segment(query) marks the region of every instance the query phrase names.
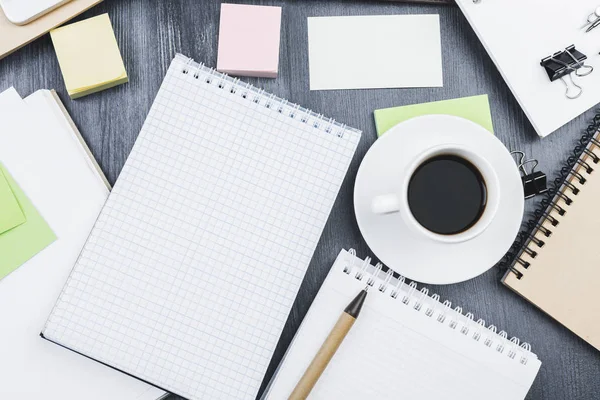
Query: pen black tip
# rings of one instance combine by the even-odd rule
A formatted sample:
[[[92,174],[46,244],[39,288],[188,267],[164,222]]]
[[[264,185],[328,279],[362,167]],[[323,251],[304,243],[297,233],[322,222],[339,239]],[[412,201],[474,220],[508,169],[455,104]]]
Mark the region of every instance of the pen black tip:
[[[367,290],[362,290],[348,305],[345,309],[344,312],[348,314],[354,318],[357,318],[361,310],[366,298],[367,294]]]

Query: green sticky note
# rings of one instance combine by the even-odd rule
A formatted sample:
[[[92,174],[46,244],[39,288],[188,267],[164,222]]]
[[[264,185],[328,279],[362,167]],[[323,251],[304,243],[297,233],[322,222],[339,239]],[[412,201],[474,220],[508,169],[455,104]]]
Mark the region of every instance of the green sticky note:
[[[2,279],[15,270],[54,241],[56,237],[52,230],[28,198],[1,163],[0,166],[0,174],[6,182],[20,209],[26,221],[0,234],[0,279]]]
[[[480,125],[493,133],[493,126],[489,102],[487,94],[476,96],[447,100],[375,110],[374,115],[378,137],[394,126],[411,118],[419,116],[435,114],[443,114],[461,117],[472,121]]]
[[[25,216],[3,172],[0,170],[0,234],[1,234],[22,224],[26,221]]]

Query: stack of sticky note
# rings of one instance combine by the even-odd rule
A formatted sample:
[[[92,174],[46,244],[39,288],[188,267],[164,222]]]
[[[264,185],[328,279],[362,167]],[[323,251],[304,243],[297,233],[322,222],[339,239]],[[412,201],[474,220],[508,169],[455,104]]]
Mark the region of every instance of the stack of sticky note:
[[[50,32],[67,90],[71,98],[75,99],[96,92],[110,88],[127,82],[128,78],[108,13],[58,28]]]
[[[0,163],[0,280],[15,270],[54,241],[56,237],[48,225],[25,194],[17,184],[4,166]]]
[[[281,17],[281,7],[232,4],[221,4],[221,10],[218,48],[217,70],[231,75],[261,77],[276,78],[278,73]]]
[[[426,115],[439,114],[456,116],[467,119],[480,125],[489,131],[493,133],[494,131],[489,100],[487,95],[474,96],[417,104],[408,105],[375,110],[374,115],[375,123],[378,137],[379,137],[398,124],[415,117]]]

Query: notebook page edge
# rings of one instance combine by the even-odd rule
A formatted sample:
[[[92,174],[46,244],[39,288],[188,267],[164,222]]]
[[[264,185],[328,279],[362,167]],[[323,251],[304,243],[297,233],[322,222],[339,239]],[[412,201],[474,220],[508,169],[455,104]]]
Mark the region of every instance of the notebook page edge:
[[[78,128],[55,90],[54,90],[50,90],[50,94],[55,102],[55,103],[63,118],[70,128],[69,131],[78,142],[80,144],[81,148],[99,177],[104,183],[110,192],[111,186],[100,166]]]
[[[50,316],[54,313],[56,307],[61,300],[62,293],[61,291],[61,296],[57,299],[55,305],[52,310],[43,328],[39,334],[46,339],[49,339],[43,335],[48,326]],[[69,279],[72,273],[78,265],[79,257],[75,263],[67,280],[64,284],[63,291],[69,284]],[[146,118],[147,121],[149,117],[152,113],[156,106],[155,107],[154,101]],[[141,138],[139,134],[135,141],[131,152],[133,152],[138,142]],[[164,79],[159,88],[158,93],[160,93],[161,88],[165,83]],[[145,121],[140,132],[140,133],[144,131],[144,127],[147,122]],[[96,224],[92,228],[91,232],[93,232]],[[110,197],[113,191],[109,195],[107,201]],[[173,60],[170,65],[171,66],[175,60]],[[103,211],[101,210],[100,215]],[[85,249],[85,244],[84,247]]]

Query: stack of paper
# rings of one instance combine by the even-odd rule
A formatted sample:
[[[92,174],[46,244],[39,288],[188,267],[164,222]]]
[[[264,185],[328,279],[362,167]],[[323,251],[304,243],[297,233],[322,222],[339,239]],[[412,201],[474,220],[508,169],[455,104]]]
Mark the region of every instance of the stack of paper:
[[[374,116],[378,138],[379,137],[398,124],[415,117],[426,115],[439,114],[456,116],[467,119],[480,125],[489,131],[493,133],[494,131],[489,100],[487,95],[475,96],[446,100],[381,109],[375,110]]]
[[[75,99],[96,92],[110,88],[127,82],[128,78],[108,13],[58,28],[50,32],[67,90],[71,98]]]
[[[57,240],[23,265],[0,281],[0,359],[0,398],[4,399],[121,400],[154,400],[163,396],[164,392],[114,370],[45,341],[39,335],[44,323],[54,304],[109,193],[109,187],[55,93],[44,90],[35,93],[23,100],[13,88],[0,94],[0,156],[6,171],[10,171],[8,183],[27,219],[19,228],[30,222],[30,217],[17,187],[25,193],[56,234]],[[6,195],[6,186],[0,192]],[[13,185],[12,177],[19,185]]]
[[[276,78],[278,73],[279,57],[281,16],[282,11],[281,7],[237,4],[221,4],[217,67],[218,71],[234,75]]]

